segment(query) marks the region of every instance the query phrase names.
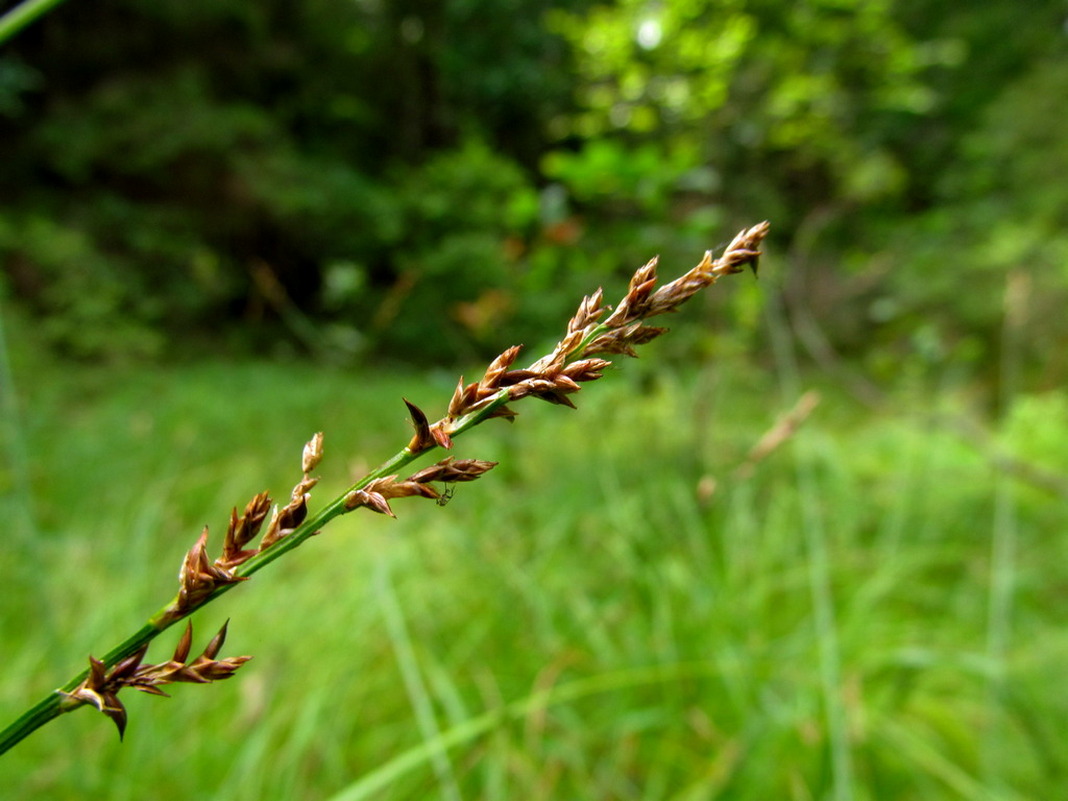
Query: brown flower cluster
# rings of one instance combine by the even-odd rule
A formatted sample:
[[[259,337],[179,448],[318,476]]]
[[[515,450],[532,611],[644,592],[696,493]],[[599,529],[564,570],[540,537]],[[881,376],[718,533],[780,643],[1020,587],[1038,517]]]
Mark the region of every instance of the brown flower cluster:
[[[85,704],[91,704],[115,723],[121,740],[125,730],[127,721],[126,709],[118,697],[119,690],[129,687],[149,694],[167,696],[160,686],[175,683],[208,683],[228,678],[252,657],[244,656],[215,659],[225,641],[227,625],[223,626],[200,655],[191,660],[188,659],[192,641],[192,627],[190,623],[186,628],[170,660],[159,664],[141,664],[148,648],[147,643],[130,656],[118,662],[110,671],[106,670],[104,662],[90,655],[88,676],[73,691],[62,693],[65,705],[71,708]]]
[[[395,474],[371,480],[365,487],[351,491],[345,496],[345,509],[352,510],[362,506],[379,513],[395,517],[388,500],[401,497],[421,497],[442,501],[445,496],[433,486],[431,482],[439,482],[447,484],[474,481],[498,463],[474,459],[457,460],[449,456],[401,481]]]
[[[309,493],[319,480],[309,475],[318,465],[323,455],[323,435],[320,431],[304,447],[302,455],[303,477],[292,490],[290,500],[283,506],[275,507],[258,547],[246,548],[257,536],[271,511],[272,501],[266,491],[257,495],[247,504],[243,515],[239,516],[236,508],[232,509],[230,522],[225,537],[221,556],[213,560],[207,554],[208,527],[204,528],[197,542],[187,554],[179,572],[179,593],[162,620],[177,620],[188,615],[205,601],[218,587],[243,581],[247,578],[235,574],[235,568],[267,549],[298,527],[307,518]]]
[[[517,415],[507,404],[528,396],[575,408],[569,396],[579,390],[581,383],[598,379],[611,363],[600,356],[615,354],[637,356],[635,348],[663,334],[667,329],[644,324],[645,319],[676,311],[684,302],[725,275],[741,272],[747,267],[757,274],[761,244],[770,227],[766,222],[740,232],[717,260],[708,251],[698,265],[679,278],[657,288],[657,258],[650,261],[634,273],[625,296],[615,308],[604,303],[602,290],[584,298],[568,325],[565,336],[550,353],[523,370],[512,367],[522,347],[509,347],[492,362],[479,382],[464,384],[462,376],[444,418],[432,424],[418,407],[406,401],[416,431],[407,448],[413,455],[436,447],[451,448],[453,436],[476,414],[481,419],[500,417],[510,420]]]

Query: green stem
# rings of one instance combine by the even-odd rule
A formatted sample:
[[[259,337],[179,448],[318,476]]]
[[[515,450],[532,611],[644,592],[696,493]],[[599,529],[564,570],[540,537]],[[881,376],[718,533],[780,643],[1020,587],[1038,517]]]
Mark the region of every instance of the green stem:
[[[64,0],[27,0],[9,11],[0,18],[0,44],[11,38],[23,28],[62,2]]]
[[[249,577],[286,553],[297,547],[319,531],[331,520],[349,511],[345,506],[346,497],[355,490],[361,489],[377,478],[393,474],[431,450],[415,454],[406,447],[347,489],[285,537],[234,570],[236,576]],[[65,712],[71,711],[83,704],[71,704],[64,694],[75,689],[88,675],[87,669],[43,698],[0,734],[0,755],[5,752],[39,728]],[[141,629],[107,653],[103,659],[106,668],[110,668],[156,638],[161,633],[197,610],[191,610],[183,615],[175,616],[173,600],[154,614]],[[450,430],[454,439],[489,418],[493,412],[508,401],[508,390],[501,390],[482,408],[458,419]],[[199,605],[198,610],[244,582],[221,585]]]

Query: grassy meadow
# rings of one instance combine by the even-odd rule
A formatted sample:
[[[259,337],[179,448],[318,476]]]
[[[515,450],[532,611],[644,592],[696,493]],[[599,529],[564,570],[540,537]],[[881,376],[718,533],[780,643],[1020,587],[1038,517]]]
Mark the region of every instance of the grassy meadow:
[[[1068,404],[1061,393],[1018,397],[985,446],[962,434],[953,421],[973,414],[966,394],[913,374],[874,411],[821,381],[727,359],[683,367],[658,366],[655,344],[577,395],[578,412],[524,400],[514,426],[494,420],[456,442],[455,455],[497,460],[501,465],[475,484],[461,484],[446,508],[418,500],[394,502],[397,521],[357,510],[194,617],[196,650],[229,618],[225,655],[255,656],[233,679],[210,686],[173,685],[170,700],[124,692],[131,720],[123,743],[104,716],[81,710],[50,723],[0,759],[4,797],[35,799],[496,799],[1019,799],[1068,797],[1065,672],[1068,655],[1068,512],[1056,486],[1043,486],[1034,471],[1068,474]],[[78,369],[15,356],[18,417],[8,416],[2,479],[5,534],[0,574],[0,712],[3,725],[123,638],[174,595],[181,558],[207,523],[217,547],[230,511],[264,488],[283,498],[299,476],[301,447],[312,432],[326,431],[326,455],[312,502],[325,503],[411,436],[401,396],[440,415],[456,375],[350,370],[293,363],[196,364],[166,369]],[[823,401],[790,439],[747,473],[738,470],[756,441],[810,387]],[[178,627],[159,637],[148,657],[163,661],[179,635]]]

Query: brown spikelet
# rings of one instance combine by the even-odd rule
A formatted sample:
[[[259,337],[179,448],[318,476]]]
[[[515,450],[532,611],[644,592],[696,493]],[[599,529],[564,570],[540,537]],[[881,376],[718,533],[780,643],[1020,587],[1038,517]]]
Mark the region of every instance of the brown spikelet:
[[[600,288],[591,295],[584,297],[577,311],[568,324],[567,331],[569,333],[584,331],[598,320],[604,311],[603,298],[603,292]]]
[[[215,563],[226,568],[232,568],[242,563],[258,553],[258,549],[244,549],[244,547],[256,537],[270,510],[271,500],[267,492],[263,492],[255,496],[247,505],[244,513],[239,519],[236,508],[232,509],[230,521],[224,541],[222,555]]]
[[[630,281],[627,293],[610,316],[606,319],[605,324],[611,327],[619,327],[641,319],[649,314],[650,299],[656,285],[657,276],[658,257],[654,257],[635,272]]]
[[[220,586],[246,580],[246,578],[235,576],[229,569],[211,562],[207,556],[206,549],[209,528],[205,526],[196,544],[187,554],[179,573],[180,588],[175,605],[175,612],[185,615],[197,607]]]
[[[501,385],[501,380],[515,361],[523,346],[513,346],[501,353],[489,366],[483,378],[478,384],[478,394],[483,397],[499,389]]]
[[[345,509],[352,510],[361,507],[365,507],[375,512],[391,517],[395,516],[386,498],[378,492],[359,489],[349,492],[345,499]]]
[[[242,656],[215,660],[225,638],[227,623],[212,640],[202,654],[191,662],[187,662],[192,640],[192,626],[187,624],[171,659],[158,665],[142,664],[148,648],[146,644],[108,670],[103,661],[90,656],[87,676],[78,687],[69,692],[62,692],[61,708],[68,709],[85,704],[92,705],[114,722],[121,740],[127,727],[127,711],[118,697],[120,690],[129,687],[151,695],[167,696],[159,686],[177,682],[206,683],[227,678],[252,657]]]
[[[457,460],[449,457],[412,475],[407,481],[419,483],[434,482],[464,482],[476,480],[499,463],[474,459],[463,459]]]
[[[477,399],[479,384],[475,383],[464,384],[462,376],[450,402],[448,409],[448,417],[455,419],[468,412]]]

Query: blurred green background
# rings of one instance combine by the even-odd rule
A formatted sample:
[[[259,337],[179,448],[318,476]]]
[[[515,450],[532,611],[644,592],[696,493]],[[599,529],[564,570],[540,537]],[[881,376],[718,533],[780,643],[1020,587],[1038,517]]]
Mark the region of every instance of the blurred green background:
[[[174,594],[177,566],[205,523],[220,537],[230,510],[264,488],[283,498],[298,477],[300,448],[314,430],[327,432],[319,504],[408,441],[402,396],[440,416],[457,378],[517,341],[532,359],[556,338],[582,295],[601,285],[618,299],[632,270],[659,253],[664,277],[675,277],[749,224],[773,221],[760,276],[725,280],[670,321],[674,332],[578,395],[578,412],[525,402],[515,426],[491,422],[457,442],[456,455],[500,460],[495,472],[459,490],[449,507],[397,502],[398,519],[350,516],[194,618],[199,643],[231,617],[226,654],[256,656],[233,680],[210,687],[177,686],[171,700],[125,694],[132,717],[125,744],[98,714],[61,717],[0,759],[0,785],[15,798],[424,799],[1019,799],[1068,797],[1065,600],[1068,596],[1068,359],[1068,115],[1068,4],[1055,2],[677,0],[441,2],[168,0],[68,0],[0,46],[0,511],[6,526],[0,570],[0,711],[9,720],[124,637]],[[777,452],[746,468],[750,449],[811,389],[821,402]],[[164,660],[178,633],[167,632],[149,656]]]

